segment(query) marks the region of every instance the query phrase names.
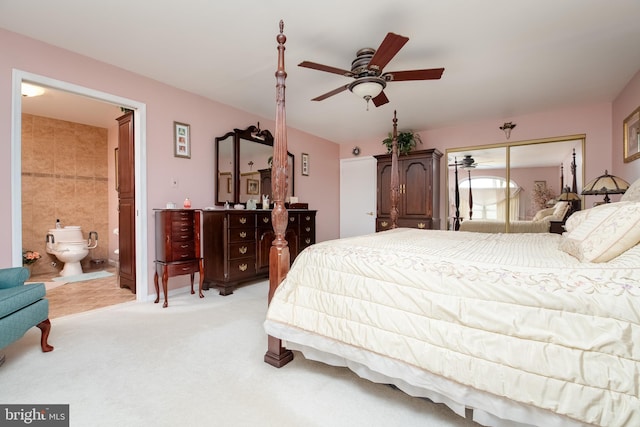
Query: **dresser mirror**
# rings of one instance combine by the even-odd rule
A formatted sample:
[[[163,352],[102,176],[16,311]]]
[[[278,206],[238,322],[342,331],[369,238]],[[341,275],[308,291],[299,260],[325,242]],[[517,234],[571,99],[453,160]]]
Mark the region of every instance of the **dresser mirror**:
[[[580,195],[584,181],[585,135],[573,135],[565,137],[449,149],[446,154],[448,169],[446,176],[447,187],[446,202],[446,214],[449,219],[447,229],[454,229],[457,209],[459,221],[479,220],[504,221],[504,231],[508,233],[510,222],[531,220],[541,206],[552,206],[555,200],[550,200],[546,203],[533,195],[535,189],[545,189],[549,191],[535,191],[545,197],[558,196],[566,186]],[[456,168],[459,199],[456,209]],[[574,209],[580,209],[583,205],[584,197],[578,204]],[[575,174],[571,171],[575,168]]]
[[[257,200],[259,205],[263,194],[269,195],[271,202],[271,161],[273,154],[273,135],[267,130],[263,130],[253,125],[244,130],[236,129],[220,137],[215,138],[216,166],[216,205],[223,205],[227,202],[232,205],[240,203],[245,204],[249,200]],[[291,196],[295,195],[294,188],[295,177],[294,172],[294,155],[288,152],[288,168],[287,173],[288,181],[286,201]]]

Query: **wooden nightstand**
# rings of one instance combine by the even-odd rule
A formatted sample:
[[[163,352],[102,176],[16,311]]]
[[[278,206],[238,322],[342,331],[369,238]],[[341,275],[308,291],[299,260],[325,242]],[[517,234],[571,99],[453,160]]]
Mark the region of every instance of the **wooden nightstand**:
[[[561,234],[565,231],[564,226],[565,221],[557,220],[551,220],[550,223],[550,227],[549,232],[552,233]]]

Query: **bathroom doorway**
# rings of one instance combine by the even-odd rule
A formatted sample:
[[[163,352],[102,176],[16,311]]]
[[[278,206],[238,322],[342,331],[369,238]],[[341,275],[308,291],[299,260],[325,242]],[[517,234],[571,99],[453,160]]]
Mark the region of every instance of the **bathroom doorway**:
[[[63,82],[56,81],[45,77],[14,71],[14,93],[13,106],[14,116],[13,129],[22,130],[22,111],[29,116],[50,117],[54,120],[65,121],[73,123],[94,123],[96,128],[105,127],[109,128],[109,139],[115,138],[115,146],[110,141],[107,153],[109,165],[113,166],[115,159],[113,148],[117,146],[117,123],[115,118],[121,114],[120,106],[133,110],[140,124],[144,122],[146,109],[144,104]],[[22,226],[24,221],[28,230],[31,219],[23,218],[22,189],[23,179],[30,179],[22,176],[22,157],[21,153],[23,146],[21,132],[13,132],[12,145],[12,167],[13,259],[14,265],[20,265],[22,256]],[[115,216],[115,223],[109,219],[105,238],[101,239],[103,243],[103,250],[97,261],[105,262],[109,259],[114,259],[113,252],[117,247],[118,235],[110,235],[117,227],[117,193],[115,193],[114,176],[108,183],[102,182],[104,188],[108,185],[110,193],[116,194],[115,205],[104,203],[101,209],[109,209]],[[48,106],[34,107],[30,99],[20,97],[20,84],[24,81],[41,85],[55,95],[46,100],[50,101],[64,97],[65,102],[52,103]],[[139,229],[142,235],[146,227],[145,215],[141,215],[141,211],[146,211],[144,200],[145,188],[141,185],[142,179],[136,175],[136,183],[140,188],[140,198],[136,198],[136,235]],[[136,251],[140,265],[136,265],[137,276],[142,283],[147,283],[148,272],[142,266],[146,264],[146,251],[136,245]],[[140,157],[144,140],[144,132],[137,132],[135,136],[136,144],[140,149],[135,152],[136,171],[141,174],[145,173]],[[143,285],[135,298],[141,301],[148,297]],[[44,235],[51,226],[42,226]],[[146,241],[143,237],[137,235],[137,242]],[[68,106],[82,105],[74,110]],[[100,116],[104,116],[87,119],[86,116]],[[105,117],[104,110],[111,111]],[[85,234],[91,231],[82,229]],[[110,240],[116,244],[109,245]],[[77,118],[84,114],[85,118]],[[100,268],[100,262],[95,267]],[[104,206],[111,205],[111,209]],[[110,174],[113,168],[109,167]],[[51,262],[47,256],[47,262]]]

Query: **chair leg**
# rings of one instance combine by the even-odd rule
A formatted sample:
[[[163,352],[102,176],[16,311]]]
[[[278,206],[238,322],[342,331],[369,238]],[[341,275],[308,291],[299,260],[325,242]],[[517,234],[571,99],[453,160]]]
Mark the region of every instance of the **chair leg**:
[[[42,331],[41,340],[41,347],[43,352],[47,352],[51,351],[55,348],[48,344],[47,341],[51,327],[50,319],[46,319],[38,324],[37,327]]]

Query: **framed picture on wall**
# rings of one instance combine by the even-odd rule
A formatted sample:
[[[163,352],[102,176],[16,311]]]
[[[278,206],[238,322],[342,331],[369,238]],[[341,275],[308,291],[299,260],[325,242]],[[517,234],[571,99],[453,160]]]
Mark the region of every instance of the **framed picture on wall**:
[[[174,122],[174,157],[189,158],[191,157],[190,142],[190,125],[178,122]]]
[[[636,159],[640,158],[640,106],[635,111],[628,116],[623,122],[624,162],[630,162]]]
[[[247,179],[247,194],[251,195],[255,195],[259,194],[259,181],[257,180],[251,179]]]
[[[302,175],[304,176],[308,176],[309,174],[309,154],[305,153],[302,153],[301,158],[301,167]]]

